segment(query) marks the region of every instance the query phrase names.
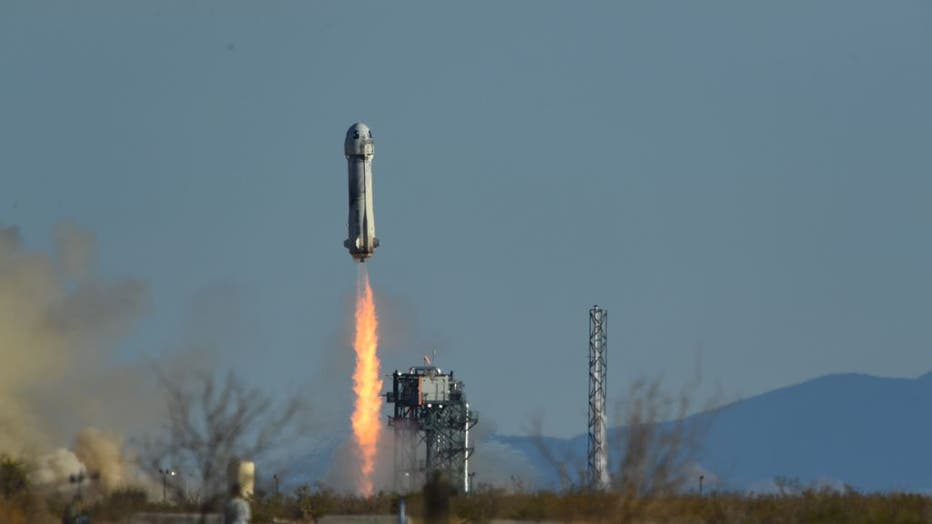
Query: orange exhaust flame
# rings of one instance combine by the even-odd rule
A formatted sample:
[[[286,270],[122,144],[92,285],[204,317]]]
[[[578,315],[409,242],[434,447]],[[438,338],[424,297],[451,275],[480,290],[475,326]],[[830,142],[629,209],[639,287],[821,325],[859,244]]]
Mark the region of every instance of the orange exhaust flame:
[[[361,460],[361,470],[358,485],[359,492],[365,496],[371,495],[373,490],[372,476],[374,467],[377,444],[381,430],[380,414],[382,401],[381,396],[382,382],[379,369],[380,365],[377,354],[378,338],[378,323],[373,296],[365,266],[362,266],[358,284],[355,317],[355,326],[354,349],[356,356],[356,368],[353,376],[356,399],[355,408],[351,419],[355,439]]]

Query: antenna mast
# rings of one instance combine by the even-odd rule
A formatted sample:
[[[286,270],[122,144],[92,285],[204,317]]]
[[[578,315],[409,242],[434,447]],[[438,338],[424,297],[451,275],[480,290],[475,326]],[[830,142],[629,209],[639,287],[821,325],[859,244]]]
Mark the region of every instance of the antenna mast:
[[[609,477],[606,441],[606,382],[607,360],[607,311],[595,305],[589,311],[589,377],[588,400],[588,424],[587,469],[589,486],[593,489],[607,489],[609,485]]]

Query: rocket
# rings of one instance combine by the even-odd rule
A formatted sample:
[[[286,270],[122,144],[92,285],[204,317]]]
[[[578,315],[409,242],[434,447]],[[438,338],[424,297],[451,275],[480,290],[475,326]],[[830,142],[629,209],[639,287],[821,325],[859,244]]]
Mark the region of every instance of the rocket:
[[[348,238],[344,241],[344,245],[355,260],[363,262],[374,253],[375,248],[379,246],[379,241],[375,236],[375,227],[373,211],[372,174],[372,160],[374,156],[374,145],[371,131],[366,124],[359,122],[352,125],[347,131],[344,144],[344,150],[348,165],[348,190],[349,198],[348,229]]]

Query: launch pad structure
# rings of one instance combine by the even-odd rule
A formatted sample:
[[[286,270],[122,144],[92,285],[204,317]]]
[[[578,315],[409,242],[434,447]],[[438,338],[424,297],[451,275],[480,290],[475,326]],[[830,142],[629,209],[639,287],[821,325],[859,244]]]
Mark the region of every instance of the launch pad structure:
[[[394,436],[394,479],[396,492],[404,493],[419,490],[433,475],[440,474],[460,493],[470,492],[471,476],[469,469],[469,459],[474,449],[469,440],[470,430],[478,423],[478,414],[470,409],[465,395],[463,382],[455,380],[452,371],[445,373],[439,368],[431,366],[411,367],[407,372],[395,371],[392,375],[392,390],[385,394],[387,402],[393,405],[393,413],[388,420]]]

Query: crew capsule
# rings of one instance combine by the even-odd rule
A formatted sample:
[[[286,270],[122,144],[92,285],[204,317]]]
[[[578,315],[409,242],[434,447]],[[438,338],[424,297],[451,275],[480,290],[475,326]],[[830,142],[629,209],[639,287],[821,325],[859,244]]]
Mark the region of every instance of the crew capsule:
[[[349,197],[348,236],[344,243],[353,258],[359,262],[363,262],[374,253],[375,248],[379,246],[379,241],[375,236],[375,227],[373,211],[372,172],[372,160],[374,156],[374,145],[372,133],[368,126],[361,122],[352,125],[347,131],[344,143],[344,151],[348,164],[348,193]]]

